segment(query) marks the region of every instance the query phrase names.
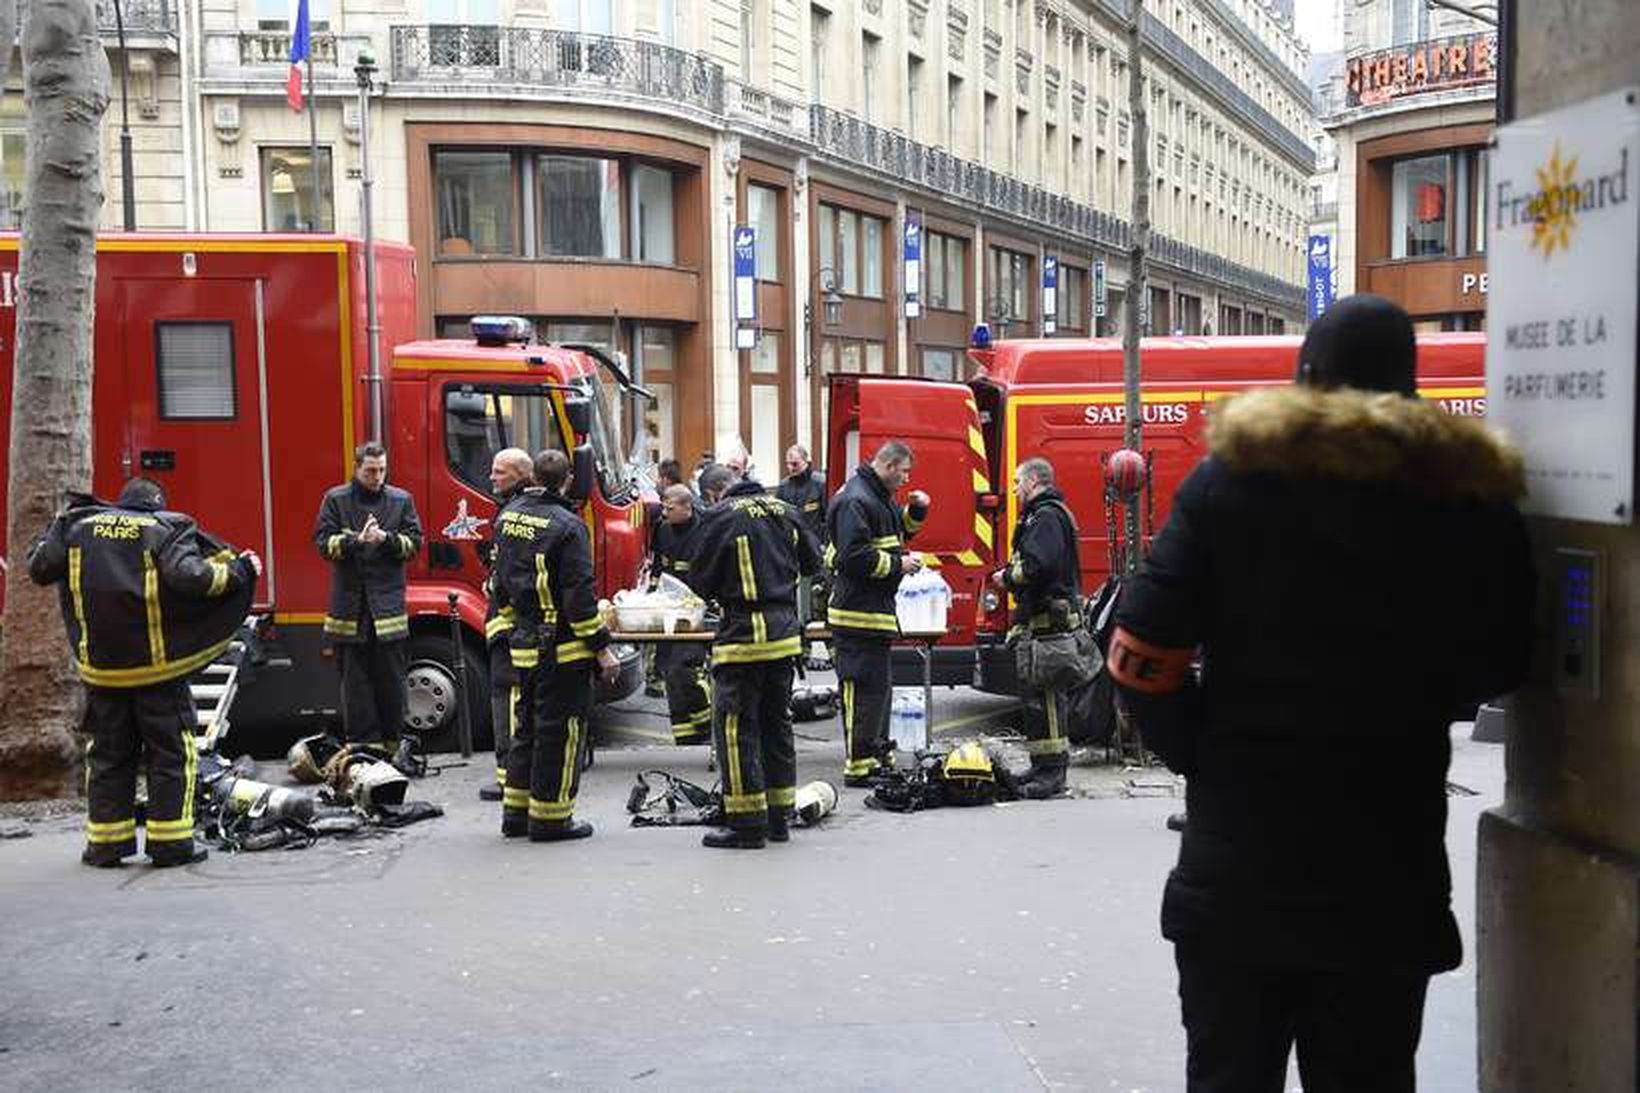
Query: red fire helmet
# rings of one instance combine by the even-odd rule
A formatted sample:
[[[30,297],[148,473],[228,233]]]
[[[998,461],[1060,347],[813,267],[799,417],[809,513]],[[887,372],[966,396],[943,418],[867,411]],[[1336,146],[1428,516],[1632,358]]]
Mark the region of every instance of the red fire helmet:
[[[1124,499],[1138,494],[1145,486],[1147,475],[1147,464],[1143,455],[1131,449],[1123,448],[1112,453],[1105,462],[1105,478],[1107,486]]]

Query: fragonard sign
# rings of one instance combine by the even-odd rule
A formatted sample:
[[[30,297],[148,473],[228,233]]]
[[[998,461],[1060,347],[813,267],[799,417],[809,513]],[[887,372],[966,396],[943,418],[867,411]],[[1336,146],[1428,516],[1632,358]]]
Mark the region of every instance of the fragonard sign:
[[[1495,82],[1496,34],[1485,33],[1452,37],[1402,46],[1354,58],[1346,65],[1346,105],[1350,107],[1373,105],[1408,96]]]
[[[1640,91],[1637,87],[1500,128],[1492,157],[1489,195],[1487,405],[1490,420],[1506,429],[1525,454],[1528,488],[1525,511],[1546,516],[1619,524],[1632,523],[1637,303],[1636,274],[1640,240]]]

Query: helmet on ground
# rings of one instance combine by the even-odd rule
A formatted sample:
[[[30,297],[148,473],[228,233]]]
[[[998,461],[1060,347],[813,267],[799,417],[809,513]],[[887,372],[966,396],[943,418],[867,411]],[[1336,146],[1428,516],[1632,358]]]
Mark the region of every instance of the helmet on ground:
[[[351,780],[351,797],[355,805],[367,811],[374,811],[385,805],[398,805],[403,803],[409,786],[409,779],[392,764],[385,762],[371,762],[354,765],[350,770]]]
[[[322,769],[340,749],[339,742],[324,733],[301,738],[291,746],[287,755],[288,771],[297,781],[308,784],[316,784],[324,780]]]
[[[992,803],[996,796],[997,784],[992,759],[978,742],[966,742],[952,749],[941,762],[940,773],[942,796],[946,803],[957,805],[976,805]]]

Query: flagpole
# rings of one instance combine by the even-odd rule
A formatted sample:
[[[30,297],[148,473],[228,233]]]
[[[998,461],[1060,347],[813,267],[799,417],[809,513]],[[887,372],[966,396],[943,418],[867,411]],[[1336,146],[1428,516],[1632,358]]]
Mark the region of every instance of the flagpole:
[[[316,102],[313,68],[311,36],[310,32],[306,58],[307,108],[310,132],[310,151],[312,202],[310,208],[309,231],[320,232],[322,223],[321,214],[320,165],[317,135]]]

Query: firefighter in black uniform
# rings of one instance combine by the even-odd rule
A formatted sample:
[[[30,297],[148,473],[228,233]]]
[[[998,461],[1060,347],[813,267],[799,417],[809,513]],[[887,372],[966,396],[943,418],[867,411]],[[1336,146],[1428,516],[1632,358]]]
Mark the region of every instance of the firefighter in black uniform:
[[[164,511],[165,496],[156,484],[139,478],[126,484],[115,506],[77,493],[29,553],[29,575],[36,584],[60,583],[64,622],[79,676],[88,687],[82,729],[91,740],[86,752],[88,812],[84,864],[111,868],[138,851],[134,799],[139,766],[147,773],[146,850],[154,866],[175,866],[204,859],[206,851],[194,842],[195,712],[186,678],[222,654],[249,611],[261,563],[254,553],[235,553],[205,536],[187,515]]]
[[[710,686],[706,674],[706,647],[697,641],[662,644],[657,652],[657,668],[663,676],[674,742],[679,745],[710,743],[712,718]],[[701,517],[695,511],[693,494],[686,485],[676,484],[667,487],[662,497],[662,522],[657,525],[654,540],[653,573],[669,575],[687,584],[701,525]]]
[[[727,484],[728,468],[712,467],[702,474],[702,492],[711,500],[722,494],[722,502],[708,514],[688,577],[697,594],[720,603],[723,614],[713,646],[714,738],[722,778],[726,829],[706,834],[702,841],[707,847],[752,849],[789,838],[789,819],[796,795],[796,754],[788,713],[795,661],[800,654],[801,626],[796,613],[796,584],[820,566],[819,549],[794,510],[750,478]]]
[[[891,641],[898,633],[894,596],[903,576],[922,569],[921,558],[905,549],[905,540],[919,529],[928,512],[929,498],[920,491],[913,491],[903,514],[893,495],[909,481],[913,460],[911,449],[901,441],[884,442],[868,465],[862,465],[833,499],[826,514],[832,582],[827,619],[833,634],[838,676],[841,682],[842,714],[846,746],[845,785],[866,787],[879,767],[892,764],[892,746],[888,734],[891,686]]]
[[[481,786],[478,794],[483,801],[502,800],[506,776],[506,767],[520,694],[518,676],[512,668],[509,639],[514,619],[510,607],[504,609],[493,594],[488,597],[485,630],[489,665],[491,720],[496,760],[495,783]],[[530,455],[521,448],[506,448],[494,455],[489,478],[493,495],[500,507],[498,513],[532,482],[533,468]],[[495,543],[488,543],[488,560],[493,564]]]
[[[386,484],[387,455],[380,443],[370,442],[356,448],[354,479],[325,493],[312,537],[321,554],[332,563],[330,602],[323,629],[335,645],[341,676],[341,700],[344,734],[350,743],[382,743],[398,737],[405,721],[408,620],[405,603],[405,562],[420,550],[423,535],[410,493]]]
[[[579,781],[581,752],[593,698],[592,669],[595,661],[608,679],[619,673],[619,661],[608,648],[609,634],[598,612],[589,534],[563,490],[569,481],[570,466],[564,453],[548,449],[536,455],[533,486],[522,491],[497,517],[497,547],[491,579],[492,596],[512,612],[511,657],[522,687],[504,786],[502,834],[507,837],[527,836],[533,841],[554,841],[591,836],[592,824],[572,817]]]
[[[794,444],[786,453],[785,463],[788,474],[776,489],[776,496],[795,508],[816,540],[823,546],[826,532],[826,517],[823,479],[814,473],[806,447]]]
[[[1062,634],[1081,625],[1077,528],[1061,493],[1054,484],[1054,469],[1045,458],[1031,458],[1018,465],[1013,483],[1022,514],[1013,534],[1009,565],[992,575],[993,582],[1016,598],[1013,627],[1015,641],[1030,635]],[[1020,787],[1021,795],[1032,798],[1051,797],[1064,791],[1068,758],[1065,691],[1052,689],[1026,694],[1025,732],[1031,764],[1030,775]]]

